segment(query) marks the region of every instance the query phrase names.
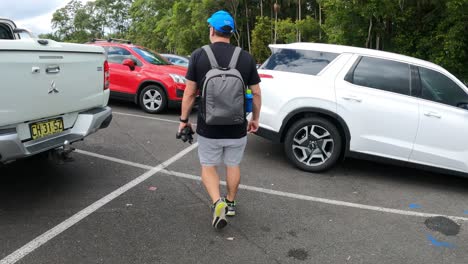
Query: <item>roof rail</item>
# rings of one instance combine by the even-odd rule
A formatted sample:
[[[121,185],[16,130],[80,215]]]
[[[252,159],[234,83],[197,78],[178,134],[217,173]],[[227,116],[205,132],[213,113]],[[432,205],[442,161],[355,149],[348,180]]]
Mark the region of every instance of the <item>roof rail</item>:
[[[110,38],[106,41],[111,42],[117,42],[122,43],[131,44],[133,43],[129,40],[121,39],[114,38]]]
[[[119,43],[132,44],[132,42],[130,40],[120,39],[113,38],[105,39],[94,38],[90,40],[90,43],[99,42],[104,42],[115,43]]]
[[[105,39],[94,38],[90,39],[91,40],[87,43],[92,43],[102,41],[108,41]]]

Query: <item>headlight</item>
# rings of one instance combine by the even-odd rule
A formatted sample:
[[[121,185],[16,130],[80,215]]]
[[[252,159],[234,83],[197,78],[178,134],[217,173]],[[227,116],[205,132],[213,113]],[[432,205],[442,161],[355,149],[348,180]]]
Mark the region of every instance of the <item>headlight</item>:
[[[186,82],[186,78],[183,76],[176,74],[169,74],[172,78],[175,81],[173,82],[185,84]]]

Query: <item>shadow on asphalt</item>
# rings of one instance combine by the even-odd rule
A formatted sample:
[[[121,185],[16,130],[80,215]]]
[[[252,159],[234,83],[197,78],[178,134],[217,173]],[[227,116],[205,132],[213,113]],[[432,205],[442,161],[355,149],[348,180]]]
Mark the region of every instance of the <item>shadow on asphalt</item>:
[[[329,171],[318,173],[314,173],[304,172],[305,175],[310,175],[310,177],[352,177],[357,180],[364,182],[370,181],[391,182],[403,185],[423,187],[429,189],[454,191],[460,193],[466,193],[468,190],[468,177],[463,177],[450,174],[431,172],[430,169],[425,170],[380,162],[376,162],[351,158],[347,158],[337,166]],[[293,170],[300,171],[288,161],[284,152],[282,144],[276,144],[262,138],[255,136],[255,140],[249,140],[247,151],[250,155],[261,156],[280,167]]]
[[[61,165],[43,158],[31,158],[18,161],[0,167],[0,201],[0,210],[17,210],[19,205],[23,209],[34,208],[48,200],[51,201],[62,196],[75,186],[79,184],[80,178],[66,172],[72,168],[64,169],[62,167],[68,164]]]
[[[343,170],[344,177],[351,174],[363,181],[374,179],[372,180],[390,181],[406,185],[415,185],[430,189],[440,189],[464,193],[468,192],[468,178],[449,174],[431,172],[430,169],[426,170],[419,169],[401,166],[355,159],[346,159],[337,169]]]

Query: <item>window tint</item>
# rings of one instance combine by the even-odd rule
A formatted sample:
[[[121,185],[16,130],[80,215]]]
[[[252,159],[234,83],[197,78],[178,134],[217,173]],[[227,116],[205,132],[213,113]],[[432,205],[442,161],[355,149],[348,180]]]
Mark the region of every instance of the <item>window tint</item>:
[[[279,49],[274,51],[274,53],[264,64],[261,68],[264,69],[281,71],[299,73],[303,74],[316,75],[322,70],[332,61],[339,55],[335,53],[320,52],[316,51],[299,50],[285,49]]]
[[[406,95],[410,95],[410,72],[409,65],[404,63],[381,59],[366,57],[362,57],[357,66],[348,73],[346,77],[346,80],[357,85],[378,89],[382,90]]]
[[[170,60],[170,62],[176,65],[187,66],[188,66],[188,62],[182,59],[174,58]]]
[[[165,59],[160,56],[160,55],[153,52],[147,49],[139,48],[134,47],[133,50],[140,55],[143,59],[149,63],[156,65],[170,65],[170,63]]]
[[[108,56],[108,62],[111,63],[122,64],[125,59],[131,59],[135,62],[137,66],[142,66],[141,62],[138,61],[136,57],[132,55],[129,51],[123,48],[110,46],[112,47],[104,47],[107,52]]]
[[[6,27],[2,25],[0,25],[0,39],[13,39],[13,36],[11,32],[8,27]]]
[[[462,102],[468,102],[468,96],[465,91],[449,78],[443,74],[436,71],[424,68],[419,68],[422,90],[422,98],[433,101],[449,105],[454,106]]]

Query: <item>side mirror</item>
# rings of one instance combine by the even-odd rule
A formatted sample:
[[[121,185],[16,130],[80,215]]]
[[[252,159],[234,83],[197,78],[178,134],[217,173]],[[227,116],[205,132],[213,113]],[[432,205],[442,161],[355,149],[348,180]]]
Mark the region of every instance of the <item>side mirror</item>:
[[[135,62],[131,59],[125,59],[122,64],[125,65],[129,67],[131,71],[135,70]]]
[[[468,110],[468,102],[460,102],[462,103],[458,103],[457,106],[458,107],[463,109]]]

